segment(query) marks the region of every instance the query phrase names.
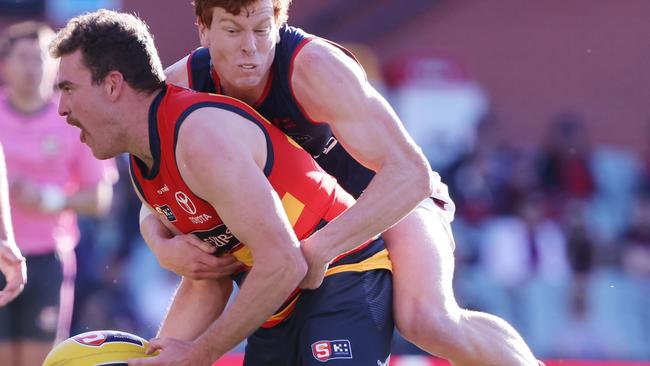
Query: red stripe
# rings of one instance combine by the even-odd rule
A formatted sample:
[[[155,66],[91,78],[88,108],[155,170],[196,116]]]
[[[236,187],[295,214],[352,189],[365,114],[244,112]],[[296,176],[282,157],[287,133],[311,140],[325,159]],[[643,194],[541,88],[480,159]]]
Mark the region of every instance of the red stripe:
[[[297,106],[305,118],[311,123],[316,124],[321,124],[325,122],[319,122],[312,119],[308,114],[296,96],[292,86],[291,80],[293,73],[295,59],[300,51],[306,44],[315,39],[314,36],[310,38],[305,38],[298,46],[294,52],[290,61],[289,72],[288,79],[289,77],[289,88],[292,96],[295,101]]]
[[[267,97],[270,92],[272,85],[274,79],[275,67],[273,64],[269,72],[269,76],[267,79],[267,81],[264,89],[263,92],[256,102],[252,104],[255,107],[259,107],[262,103]]]
[[[187,60],[186,66],[188,78],[188,87],[189,89],[193,89],[193,80],[192,75],[191,62],[194,52],[191,52]]]

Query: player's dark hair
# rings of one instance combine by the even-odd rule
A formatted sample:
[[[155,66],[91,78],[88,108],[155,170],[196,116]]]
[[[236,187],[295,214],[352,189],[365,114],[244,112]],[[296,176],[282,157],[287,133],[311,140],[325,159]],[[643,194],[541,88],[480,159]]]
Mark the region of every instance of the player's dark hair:
[[[133,15],[103,9],[92,13],[88,13],[71,19],[64,28],[57,33],[56,37],[50,46],[50,53],[57,58],[81,50],[82,58],[85,66],[90,70],[93,83],[100,84],[111,71],[119,71],[123,76],[125,81],[134,89],[147,92],[152,92],[160,88],[164,81],[163,68],[151,35],[146,24],[140,19]]]
[[[235,15],[239,15],[242,10],[253,4],[259,0],[194,0],[193,3],[195,9],[195,13],[200,23],[209,28],[212,22],[212,16],[213,8],[218,7],[225,9],[229,13]],[[277,25],[280,26],[286,23],[288,19],[288,11],[292,0],[273,0],[274,15]]]
[[[41,47],[45,48],[47,43],[54,37],[54,31],[45,23],[33,21],[26,21],[11,25],[4,30],[0,36],[0,59],[4,59],[10,52],[12,48],[18,41],[26,39],[35,40],[44,45]]]

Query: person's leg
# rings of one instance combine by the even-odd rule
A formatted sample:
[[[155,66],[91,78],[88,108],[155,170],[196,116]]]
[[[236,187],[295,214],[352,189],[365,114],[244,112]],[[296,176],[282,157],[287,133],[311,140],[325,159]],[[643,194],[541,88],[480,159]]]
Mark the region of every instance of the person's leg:
[[[505,366],[538,365],[534,356],[520,335],[505,320],[489,314],[461,309],[455,299],[452,286],[454,268],[453,241],[449,226],[441,217],[437,207],[432,204],[426,204],[421,206],[394,227],[383,234],[393,265],[394,300],[395,318],[398,330],[405,338],[431,354],[448,359],[456,366],[480,366],[494,365]]]
[[[21,314],[18,320],[20,352],[19,356],[24,365],[40,365],[52,347],[57,334],[57,330],[60,325],[60,315],[61,289],[63,282],[63,266],[55,254],[35,256],[27,259],[28,273],[28,282],[24,292],[25,297],[23,301],[24,306],[21,310]]]
[[[300,305],[310,310],[305,316],[297,318],[299,361],[291,366],[319,366],[325,363],[332,366],[381,365],[388,365],[388,361],[394,325],[392,311],[392,292],[391,273],[386,270],[374,270],[366,272],[347,272],[336,274],[326,278],[321,287],[314,291],[306,291],[304,300]]]

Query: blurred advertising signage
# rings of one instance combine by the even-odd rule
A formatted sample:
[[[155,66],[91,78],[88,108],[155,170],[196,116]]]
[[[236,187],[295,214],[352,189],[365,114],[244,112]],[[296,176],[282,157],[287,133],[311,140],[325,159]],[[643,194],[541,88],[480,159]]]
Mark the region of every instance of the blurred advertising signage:
[[[64,24],[71,18],[86,12],[91,12],[102,8],[114,10],[120,10],[122,6],[122,0],[48,0],[46,4],[46,16],[49,21],[54,24]]]
[[[429,85],[444,84],[455,84],[467,82],[469,78],[468,74],[463,65],[458,61],[445,56],[427,53],[414,53],[399,58],[390,63],[386,71],[387,83],[393,87],[398,87],[406,85],[425,83]]]

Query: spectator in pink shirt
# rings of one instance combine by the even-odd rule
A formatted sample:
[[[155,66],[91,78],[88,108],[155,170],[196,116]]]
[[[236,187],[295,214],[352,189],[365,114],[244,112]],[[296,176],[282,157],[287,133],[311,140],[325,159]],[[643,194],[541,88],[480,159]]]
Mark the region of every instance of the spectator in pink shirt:
[[[112,185],[116,175],[113,163],[106,164],[95,159],[88,148],[80,142],[78,134],[73,130],[61,127],[61,120],[52,94],[57,63],[48,56],[47,46],[54,32],[45,25],[33,22],[11,25],[3,34],[0,45],[0,71],[6,86],[0,93],[0,141],[5,149],[14,232],[19,248],[26,257],[29,280],[22,294],[6,307],[0,308],[0,359],[13,366],[40,365],[54,342],[68,337],[72,306],[75,268],[74,249],[79,239],[76,214],[99,215],[107,212],[112,196]]]

